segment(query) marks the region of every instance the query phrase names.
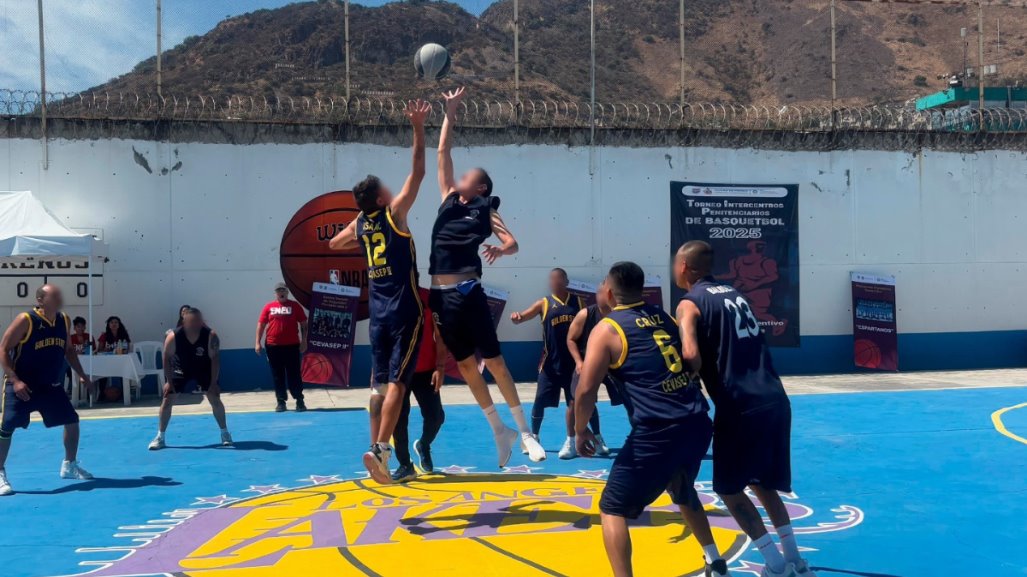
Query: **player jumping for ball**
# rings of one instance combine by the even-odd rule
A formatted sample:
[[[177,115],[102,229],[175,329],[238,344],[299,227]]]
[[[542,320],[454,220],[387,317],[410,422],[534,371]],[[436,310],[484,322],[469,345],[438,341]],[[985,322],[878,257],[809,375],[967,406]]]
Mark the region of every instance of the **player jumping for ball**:
[[[492,428],[500,467],[505,467],[519,438],[531,460],[537,462],[545,459],[545,451],[532,435],[527,423],[513,379],[502,356],[496,330],[484,291],[481,285],[482,257],[491,265],[501,256],[516,254],[518,243],[499,214],[499,198],[494,197],[492,180],[484,169],[476,168],[464,173],[458,183],[455,179],[451,152],[456,115],[464,94],[464,88],[444,94],[446,109],[438,151],[439,179],[442,201],[433,229],[429,271],[432,276],[430,303],[443,341],[457,362],[460,372]],[[488,369],[495,379],[519,430],[508,428],[498,414],[475,357],[475,352],[480,352]],[[499,246],[485,243],[493,234],[500,240]]]
[[[524,311],[511,313],[511,322],[519,324],[540,316],[543,338],[543,354],[539,369],[535,400],[532,406],[531,425],[533,437],[538,440],[545,409],[558,407],[562,391],[567,407],[565,421],[568,435],[558,453],[559,459],[571,459],[577,456],[575,445],[572,382],[575,371],[575,364],[568,345],[567,337],[570,326],[578,312],[583,309],[582,299],[568,292],[569,280],[566,271],[560,267],[550,271],[548,280],[550,295],[540,299]]]
[[[684,358],[699,374],[716,407],[713,446],[713,486],[741,528],[753,541],[765,560],[762,577],[815,577],[808,564],[800,555],[788,512],[778,492],[791,492],[790,447],[791,408],[788,398],[773,365],[761,328],[749,303],[736,289],[713,278],[714,251],[707,242],[691,241],[682,246],[674,259],[675,284],[688,291],[677,310]],[[780,538],[784,554],[778,551],[758,511],[744,491],[749,487],[760,501]]]
[[[718,552],[707,517],[693,484],[710,443],[712,431],[706,400],[682,359],[681,346],[675,321],[661,309],[644,303],[642,295],[645,277],[643,270],[634,262],[618,262],[611,267],[603,289],[614,308],[592,332],[588,343],[575,403],[575,424],[578,453],[592,457],[596,448],[596,439],[587,426],[595,409],[598,387],[609,372],[621,381],[631,407],[631,431],[615,460],[599,502],[605,546],[615,577],[633,576],[628,519],[635,519],[666,490],[707,556],[707,575],[728,576],[725,562]]]
[[[206,396],[220,430],[222,446],[233,446],[233,439],[227,427],[225,407],[221,399],[219,382],[220,364],[220,340],[216,332],[207,326],[199,309],[188,307],[183,309],[180,326],[166,336],[163,351],[163,363],[166,380],[162,394],[162,400],[159,411],[158,433],[148,446],[151,451],[164,449],[166,445],[165,435],[178,394],[185,392],[192,383]]]
[[[51,285],[44,285],[36,291],[37,306],[31,311],[17,316],[0,339],[0,360],[5,374],[0,425],[0,495],[9,495],[14,492],[7,479],[5,467],[15,428],[28,428],[31,412],[39,412],[47,428],[63,426],[65,455],[60,471],[60,478],[88,480],[94,477],[77,463],[77,454],[80,435],[79,417],[66,394],[62,383],[65,373],[65,360],[80,377],[90,394],[93,388],[81,365],[70,339],[70,319],[61,311],[63,300],[60,289]]]
[[[424,123],[431,109],[429,103],[418,100],[408,102],[405,112],[413,127],[413,167],[400,193],[395,195],[375,176],[369,176],[354,187],[353,194],[361,214],[329,242],[334,250],[348,250],[361,242],[367,255],[369,283],[369,333],[372,350],[373,381],[379,385],[372,394],[382,395],[381,386],[386,386],[377,432],[373,431],[372,447],[363,456],[364,465],[373,479],[382,484],[392,483],[389,465],[392,449],[390,443],[415,366],[423,321],[423,313],[416,280],[416,259],[414,243],[406,217],[416,198],[425,173],[425,152]]]

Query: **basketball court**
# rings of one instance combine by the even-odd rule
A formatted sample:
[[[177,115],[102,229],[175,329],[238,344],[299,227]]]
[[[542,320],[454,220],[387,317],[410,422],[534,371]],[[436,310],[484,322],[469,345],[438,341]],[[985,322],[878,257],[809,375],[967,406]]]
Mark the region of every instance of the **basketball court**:
[[[82,461],[98,478],[84,482],[58,480],[60,435],[37,424],[18,434],[7,470],[18,494],[0,501],[7,528],[5,571],[11,577],[168,575],[213,576],[400,576],[415,568],[423,576],[590,576],[610,574],[602,546],[597,505],[611,459],[556,459],[563,426],[556,410],[548,415],[541,437],[550,457],[538,465],[517,454],[506,471],[498,471],[487,426],[476,406],[452,404],[433,452],[439,472],[405,485],[380,486],[367,479],[359,459],[366,446],[367,413],[357,408],[316,409],[305,413],[234,412],[228,417],[237,447],[216,447],[217,429],[203,406],[173,419],[166,450],[152,454],[145,448],[155,426],[155,417],[94,410],[83,423]],[[1027,388],[1009,380],[995,388],[794,394],[793,462],[796,493],[787,499],[807,556],[820,575],[923,576],[972,574],[986,563],[990,576],[1027,574],[1027,553],[1019,542],[1027,506],[1021,497],[1027,465]],[[683,528],[665,496],[638,521],[633,530],[636,574],[647,577],[702,575],[701,550]],[[758,575],[758,556],[710,492],[708,462],[699,481],[721,550],[728,552],[735,575]],[[612,448],[619,446],[629,428],[622,410],[602,402],[603,431]],[[902,377],[914,388],[949,386],[929,373]],[[839,378],[805,379],[806,388],[845,390]],[[443,394],[454,403],[466,398],[461,387],[447,387]],[[968,373],[947,377],[964,385],[987,380]],[[1021,372],[1006,372],[1007,379],[1027,378]],[[354,404],[367,391],[351,391]],[[415,409],[412,430],[421,426]]]

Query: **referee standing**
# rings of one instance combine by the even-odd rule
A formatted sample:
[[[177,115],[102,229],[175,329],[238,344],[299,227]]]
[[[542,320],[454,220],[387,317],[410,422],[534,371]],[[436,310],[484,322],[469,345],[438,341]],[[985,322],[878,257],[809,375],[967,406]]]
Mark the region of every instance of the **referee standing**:
[[[301,355],[306,350],[307,326],[307,316],[301,304],[289,298],[289,289],[283,281],[275,285],[275,299],[265,305],[260,315],[256,329],[255,351],[258,356],[266,350],[268,362],[272,373],[277,401],[276,412],[286,412],[287,394],[291,394],[296,403],[296,411],[306,411],[301,374]]]

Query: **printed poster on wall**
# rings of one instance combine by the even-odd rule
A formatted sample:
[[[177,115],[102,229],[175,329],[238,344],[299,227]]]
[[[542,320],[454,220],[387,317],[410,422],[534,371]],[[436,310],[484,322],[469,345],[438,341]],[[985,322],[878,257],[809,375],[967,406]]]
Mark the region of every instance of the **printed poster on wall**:
[[[568,284],[568,292],[573,296],[581,298],[584,302],[586,307],[596,303],[596,292],[599,286],[595,283],[591,283],[586,281],[570,280]]]
[[[716,279],[731,284],[746,297],[771,346],[798,347],[800,333],[799,284],[798,185],[742,185],[684,182],[671,182],[671,253],[672,257],[681,245],[690,240],[704,240],[713,246],[716,256],[713,274]],[[672,299],[676,304],[683,296],[683,291],[672,285]]]
[[[308,328],[309,332],[307,349],[303,358],[302,371],[302,380],[307,383],[344,387],[350,386],[350,371],[355,335],[358,308],[361,294],[360,288],[342,285],[325,283],[313,283],[311,292]]]
[[[857,367],[887,371],[898,371],[898,348],[896,310],[896,277],[851,272],[854,346],[854,362]]]
[[[649,304],[663,309],[662,280],[660,276],[647,276],[643,290],[643,300]],[[583,299],[586,307],[596,303],[596,292],[598,288],[598,284],[584,281],[570,280],[568,286],[568,291],[571,295],[579,297]]]
[[[488,303],[494,326],[498,328],[500,322],[503,316],[510,292],[488,287],[483,285],[483,287]],[[456,362],[452,355],[448,353],[446,363],[446,376],[463,381]],[[484,371],[484,362],[479,354],[477,354],[479,371]]]
[[[663,309],[662,280],[659,276],[646,276],[645,283],[643,289],[643,299],[647,304]]]

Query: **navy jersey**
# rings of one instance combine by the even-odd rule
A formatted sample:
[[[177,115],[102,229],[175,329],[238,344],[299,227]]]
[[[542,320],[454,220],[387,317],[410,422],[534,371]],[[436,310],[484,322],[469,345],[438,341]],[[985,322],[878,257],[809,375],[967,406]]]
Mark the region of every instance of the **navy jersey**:
[[[708,406],[697,382],[690,379],[682,358],[680,337],[674,319],[661,309],[641,302],[617,307],[601,322],[610,324],[620,336],[622,348],[620,357],[613,360],[609,372],[622,383],[624,393],[632,408],[631,421],[633,425],[678,422],[689,417],[707,412]]]
[[[586,352],[586,347],[591,334],[594,329],[598,324],[602,320],[603,316],[598,304],[587,305],[586,312],[586,316],[581,335],[577,342],[579,351],[583,359]]]
[[[576,315],[581,309],[583,304],[580,297],[573,295],[568,295],[567,301],[562,301],[553,294],[544,298],[543,311],[541,317],[541,321],[543,333],[543,355],[540,370],[552,375],[571,375],[576,367],[567,345],[567,338],[570,326]]]
[[[210,355],[209,343],[211,331],[208,327],[203,326],[195,342],[190,342],[183,327],[176,329],[174,333],[175,345],[175,354],[173,360],[173,371],[176,378],[205,380],[210,378],[212,365]]]
[[[390,209],[386,208],[370,214],[359,213],[356,235],[365,248],[368,264],[369,288],[369,310],[372,321],[380,322],[401,320],[421,314],[421,306],[416,284],[416,258],[414,242],[410,233],[400,231],[394,223]]]
[[[454,192],[449,194],[441,205],[432,232],[429,274],[456,274],[475,273],[480,277],[482,273],[482,263],[479,253],[480,246],[492,235],[491,211],[499,208],[500,199],[496,197],[476,197],[466,204],[460,201],[458,193]]]
[[[29,324],[28,332],[11,353],[14,363],[15,374],[31,388],[53,385],[62,381],[65,371],[65,356],[67,339],[70,333],[70,321],[66,314],[59,312],[52,323],[38,309],[34,310],[23,314],[28,318]]]
[[[762,330],[747,300],[731,286],[707,277],[695,284],[685,297],[696,305],[701,315],[697,329],[702,366],[700,375],[719,412],[725,410],[740,412],[760,409],[788,399],[781,382],[773,366]]]

